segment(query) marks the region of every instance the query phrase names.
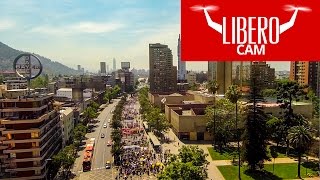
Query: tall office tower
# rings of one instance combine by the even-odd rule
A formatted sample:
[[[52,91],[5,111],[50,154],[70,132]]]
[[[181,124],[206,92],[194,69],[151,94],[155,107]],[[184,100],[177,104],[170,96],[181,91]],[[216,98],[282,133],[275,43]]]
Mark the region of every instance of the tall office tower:
[[[177,48],[178,56],[178,81],[185,81],[186,79],[186,73],[187,75],[186,66],[186,62],[181,60],[181,44],[180,33],[179,35],[178,44]]]
[[[304,85],[311,87],[314,92],[317,92],[318,80],[318,71],[319,63],[314,61],[294,61],[296,62],[291,62],[290,71],[290,80],[293,80],[298,82],[299,84]]]
[[[216,61],[209,61],[208,64],[208,71],[207,75],[208,81],[216,81],[216,73],[217,67],[216,69],[217,63]]]
[[[60,117],[57,109],[53,107],[54,100],[52,94],[31,94],[31,96],[27,96],[27,90],[23,90],[6,91],[0,99],[0,108],[1,140],[0,149],[1,169],[0,167],[1,174],[0,179],[19,179],[23,180],[32,179],[48,179],[48,172],[52,162],[51,161],[52,156],[61,149],[62,141],[62,134],[60,124]]]
[[[77,65],[77,69],[79,73],[81,70],[81,65]]]
[[[161,43],[157,43],[155,44],[149,44],[149,66],[150,72],[149,70],[150,91],[153,93],[164,93],[175,92],[177,88],[176,80],[177,78],[177,73],[174,76],[173,71],[176,72],[178,71],[173,66],[173,57],[171,49],[166,45],[160,44]]]
[[[110,73],[109,69],[109,65],[107,65],[107,71],[106,69],[107,73]]]
[[[106,75],[107,71],[106,70],[106,62],[100,62],[100,74],[102,75]]]
[[[239,62],[235,61],[229,62],[217,61],[219,62],[209,62],[208,65],[208,80],[214,80],[218,82],[219,88],[217,92],[219,94],[225,94],[227,90],[230,85],[235,84],[241,87],[249,85],[250,75],[250,71],[251,63],[249,62]]]
[[[116,68],[116,60],[117,59],[113,58],[113,71],[114,71],[118,70]]]
[[[257,77],[256,76],[258,82],[259,81],[262,89],[267,88],[274,88],[275,86],[275,77],[276,79],[275,73],[275,69],[270,67],[270,65],[265,62],[267,61],[255,61],[253,62],[252,63],[252,69],[258,70],[257,71],[256,73]]]

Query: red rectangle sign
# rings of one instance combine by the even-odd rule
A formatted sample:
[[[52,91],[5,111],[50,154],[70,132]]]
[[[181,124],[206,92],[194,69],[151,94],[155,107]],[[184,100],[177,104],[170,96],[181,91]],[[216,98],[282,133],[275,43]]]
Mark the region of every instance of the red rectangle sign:
[[[252,0],[181,0],[181,29],[182,33],[181,40],[181,51],[182,59],[186,61],[278,61],[302,61],[300,60],[311,61],[320,60],[320,31],[318,30],[320,22],[320,0],[266,0],[262,1]]]

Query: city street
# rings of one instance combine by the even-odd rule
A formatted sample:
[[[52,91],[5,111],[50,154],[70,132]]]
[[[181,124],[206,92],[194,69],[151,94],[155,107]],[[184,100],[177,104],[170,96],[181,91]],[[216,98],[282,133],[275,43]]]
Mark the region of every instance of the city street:
[[[97,170],[102,169],[105,171],[110,171],[109,173],[111,174],[111,170],[105,170],[105,165],[106,161],[108,161],[112,162],[112,156],[110,150],[111,150],[111,146],[107,146],[107,142],[111,139],[110,134],[111,136],[111,130],[109,125],[108,120],[112,118],[112,114],[111,112],[115,107],[119,101],[119,99],[114,99],[112,104],[107,105],[101,112],[97,118],[98,122],[90,124],[90,125],[94,126],[91,131],[91,132],[86,135],[86,138],[88,139],[92,138],[96,138],[94,151],[92,163],[92,170]],[[83,172],[82,171],[83,151],[83,150],[78,152],[78,156],[76,160],[72,171],[73,171],[74,174],[78,175]],[[105,123],[108,125],[107,128],[102,128]],[[101,138],[101,133],[105,134],[105,138]],[[85,142],[88,140],[83,140]]]

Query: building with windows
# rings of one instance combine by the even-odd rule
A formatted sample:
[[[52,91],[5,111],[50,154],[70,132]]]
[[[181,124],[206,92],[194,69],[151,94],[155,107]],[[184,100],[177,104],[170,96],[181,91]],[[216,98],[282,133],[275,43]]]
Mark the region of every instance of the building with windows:
[[[225,94],[225,93],[230,85],[234,84],[239,86],[243,89],[250,84],[251,62],[240,62],[236,61],[228,62],[224,62],[220,61],[222,62],[209,62],[208,67],[208,81],[217,81],[219,88],[217,93],[220,94]]]
[[[191,86],[195,84],[196,82],[196,73],[192,71],[188,72],[186,77],[187,81],[187,83]]]
[[[31,96],[27,96],[26,90],[7,90],[0,99],[0,109],[1,139],[0,143],[1,175],[0,179],[13,180],[24,180],[47,179],[48,172],[50,165],[52,156],[61,149],[62,140],[62,136],[60,124],[60,118],[59,113],[53,105],[53,94],[31,94]]]
[[[180,82],[184,82],[186,79],[187,70],[186,69],[186,62],[181,60],[181,43],[180,34],[179,36],[177,49],[178,59],[178,81]]]
[[[100,74],[102,75],[106,75],[107,72],[106,67],[106,62],[100,62]]]
[[[296,62],[291,62],[290,71],[290,80],[292,80],[296,81],[301,85],[306,85],[310,87],[315,92],[317,92],[318,82],[318,69],[319,63],[315,61],[294,61]]]
[[[177,71],[176,67],[173,66],[173,58],[171,49],[166,45],[160,44],[161,43],[158,43],[154,44],[149,44],[149,69],[150,69],[149,73],[150,91],[153,93],[162,93],[175,92],[177,88]]]
[[[275,73],[275,69],[270,67],[265,61],[254,61],[256,62],[252,62],[252,69],[256,69],[257,75],[257,80],[262,87],[260,88],[275,88],[275,80],[276,76]]]
[[[60,119],[62,134],[62,147],[65,147],[69,143],[72,136],[72,132],[74,128],[75,123],[74,120],[74,108],[70,107],[65,107],[67,108],[62,108],[60,111]]]
[[[7,85],[7,89],[9,90],[20,89],[27,89],[27,80],[25,78],[19,77],[6,77],[4,81],[5,82],[3,83]]]

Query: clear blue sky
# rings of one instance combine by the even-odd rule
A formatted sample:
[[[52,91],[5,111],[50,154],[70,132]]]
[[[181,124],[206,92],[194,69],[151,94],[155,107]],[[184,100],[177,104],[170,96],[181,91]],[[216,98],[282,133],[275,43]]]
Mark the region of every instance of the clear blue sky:
[[[180,30],[180,0],[72,0],[1,0],[0,5],[1,9],[0,14],[0,41],[16,49],[37,53],[44,56],[60,62],[71,67],[76,68],[76,64],[80,64],[91,71],[98,71],[100,61],[106,61],[112,68],[112,58],[116,57],[118,68],[121,61],[130,61],[133,67],[138,68],[148,68],[148,43],[166,43],[173,50],[174,60],[174,64],[176,64],[177,56],[177,41]],[[187,63],[187,69],[191,70],[207,70],[207,63]],[[289,69],[289,63],[277,63],[272,65],[278,70]]]

